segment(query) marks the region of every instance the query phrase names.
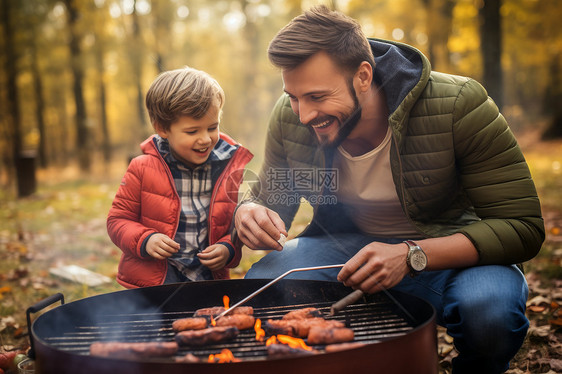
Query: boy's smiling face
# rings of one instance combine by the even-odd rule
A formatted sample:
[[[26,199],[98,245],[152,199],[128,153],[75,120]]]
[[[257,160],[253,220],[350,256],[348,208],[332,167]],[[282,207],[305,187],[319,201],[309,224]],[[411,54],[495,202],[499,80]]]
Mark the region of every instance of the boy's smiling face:
[[[163,138],[168,140],[172,153],[176,159],[188,166],[193,168],[206,162],[212,150],[218,141],[219,137],[219,126],[221,110],[217,99],[201,119],[195,119],[188,116],[182,116],[177,121],[173,122],[168,130],[158,129],[157,133]]]

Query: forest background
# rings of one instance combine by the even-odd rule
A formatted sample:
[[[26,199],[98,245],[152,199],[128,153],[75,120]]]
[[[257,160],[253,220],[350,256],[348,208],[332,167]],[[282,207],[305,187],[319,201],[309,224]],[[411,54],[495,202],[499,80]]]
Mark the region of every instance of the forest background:
[[[280,73],[267,61],[266,50],[270,40],[289,20],[314,4],[324,3],[359,20],[367,36],[393,40],[413,45],[429,57],[434,70],[473,77],[483,83],[506,117],[528,159],[540,195],[548,233],[541,255],[530,264],[527,276],[535,299],[529,306],[537,332],[514,366],[531,372],[562,371],[558,304],[561,300],[560,227],[562,207],[559,198],[562,149],[559,139],[562,134],[562,2],[556,0],[145,0],[0,0],[0,254],[2,261],[0,268],[0,346],[14,348],[25,340],[25,307],[62,288],[70,300],[120,289],[116,282],[100,288],[76,287],[52,278],[47,269],[65,264],[77,264],[114,279],[119,251],[109,240],[105,231],[105,217],[130,157],[140,153],[138,144],[153,132],[144,107],[144,95],[152,80],[162,71],[188,66],[207,71],[219,81],[227,96],[221,128],[256,154],[248,169],[257,172],[262,161],[267,119],[274,102],[283,93]],[[233,275],[240,277],[261,254],[247,252],[243,262]],[[307,222],[309,212],[305,204],[291,233],[297,233]],[[442,368],[447,371],[450,349],[442,355]],[[447,347],[444,335],[440,334],[440,348]]]

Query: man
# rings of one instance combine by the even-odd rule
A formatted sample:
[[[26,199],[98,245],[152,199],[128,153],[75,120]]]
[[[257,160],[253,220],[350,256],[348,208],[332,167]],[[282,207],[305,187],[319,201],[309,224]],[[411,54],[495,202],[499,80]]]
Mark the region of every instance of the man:
[[[255,199],[240,204],[234,216],[238,237],[251,249],[276,249],[252,266],[247,278],[272,278],[292,268],[345,263],[341,270],[295,273],[295,278],[339,280],[346,285],[370,293],[392,288],[425,298],[437,309],[438,321],[454,339],[459,355],[453,362],[453,373],[497,373],[505,371],[524,340],[528,326],[524,311],[528,290],[524,276],[516,265],[537,255],[544,238],[544,227],[538,197],[525,160],[505,120],[480,84],[468,78],[432,72],[428,60],[416,49],[400,43],[365,38],[357,22],[342,14],[319,6],[294,19],[274,37],[268,51],[271,62],[281,69],[285,94],[276,104],[270,120],[260,189],[254,188]],[[287,231],[299,207],[295,195],[308,199],[314,209],[314,217],[305,232],[282,246],[278,241]],[[299,189],[308,171],[312,181],[308,189]]]

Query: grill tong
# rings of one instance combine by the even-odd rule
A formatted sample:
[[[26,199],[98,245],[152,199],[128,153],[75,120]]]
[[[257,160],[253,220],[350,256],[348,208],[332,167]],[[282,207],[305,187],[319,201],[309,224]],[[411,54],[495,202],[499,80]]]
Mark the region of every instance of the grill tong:
[[[328,265],[309,267],[292,269],[284,273],[263,286],[254,292],[238,302],[233,305],[221,313],[213,319],[217,320],[225,315],[232,309],[241,305],[245,303],[280,280],[286,276],[290,274],[295,272],[317,270],[333,268],[340,268],[344,266],[344,264],[336,264],[334,265]]]

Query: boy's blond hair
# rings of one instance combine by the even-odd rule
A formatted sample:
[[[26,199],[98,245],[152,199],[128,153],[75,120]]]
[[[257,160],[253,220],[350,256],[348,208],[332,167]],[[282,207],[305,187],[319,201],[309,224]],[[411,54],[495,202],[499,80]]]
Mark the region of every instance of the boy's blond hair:
[[[224,91],[215,79],[211,77],[208,73],[186,66],[186,67],[161,73],[154,81],[151,85],[146,95],[146,105],[151,122],[155,129],[169,130],[172,123],[176,121],[182,116],[187,116],[197,119],[202,118],[207,112],[212,105],[218,101],[219,109],[223,107],[225,99]]]

